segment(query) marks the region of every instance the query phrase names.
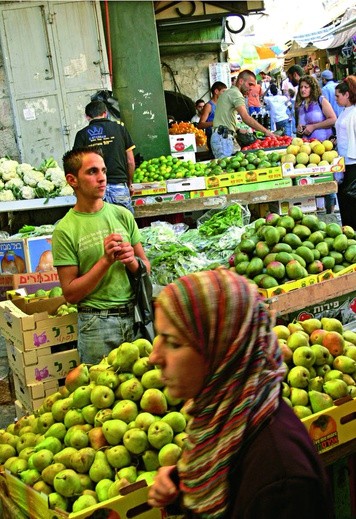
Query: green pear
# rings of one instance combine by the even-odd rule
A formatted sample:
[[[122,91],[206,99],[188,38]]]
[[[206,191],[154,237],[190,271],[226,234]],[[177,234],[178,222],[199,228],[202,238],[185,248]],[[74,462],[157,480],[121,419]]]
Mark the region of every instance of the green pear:
[[[120,383],[119,378],[115,371],[111,369],[107,369],[102,371],[98,374],[96,381],[96,384],[106,386],[113,390],[114,390],[118,387]]]
[[[20,458],[16,458],[18,459],[13,462],[12,462],[9,469],[12,474],[16,476],[18,475],[23,471],[28,469],[28,464],[26,460]]]
[[[308,333],[309,336],[313,331],[321,328],[322,326],[321,322],[319,319],[315,318],[310,318],[300,322],[304,331]]]
[[[343,336],[345,340],[351,343],[356,346],[356,332],[350,330],[347,330],[343,331]]]
[[[44,434],[45,438],[53,436],[61,441],[63,441],[63,440],[67,431],[67,429],[64,424],[60,422],[56,422],[51,426],[50,427]]]
[[[312,415],[312,411],[309,407],[300,405],[295,405],[297,406],[293,406],[293,410],[296,415],[299,419],[302,419]]]
[[[61,450],[61,451],[54,455],[54,462],[57,463],[63,463],[66,467],[67,468],[71,468],[70,460],[73,453],[77,451],[78,450],[73,447],[65,447],[65,448]]]
[[[128,428],[123,437],[123,442],[124,446],[128,449],[130,453],[137,455],[142,454],[148,447],[148,436],[149,428],[147,433],[141,429],[134,427],[136,428]],[[150,427],[154,426],[156,422],[154,422]],[[165,425],[171,429],[169,425],[165,423]]]
[[[153,369],[153,366],[149,361],[148,357],[141,357],[133,364],[132,369],[132,373],[137,377],[142,377],[143,374],[152,369]]]
[[[103,409],[99,409],[96,414],[94,420],[94,426],[97,427],[101,426],[107,421],[112,419],[112,415],[113,411],[111,408],[105,408]]]
[[[2,464],[6,462],[10,457],[15,457],[16,453],[17,453],[15,447],[9,444],[0,444],[0,464]]]
[[[109,463],[113,468],[120,469],[127,466],[131,464],[131,455],[124,445],[117,445],[106,449],[105,454],[107,459]]]
[[[160,462],[158,457],[158,453],[156,450],[148,449],[143,453],[142,458],[146,472],[147,471],[157,470],[160,466]],[[177,446],[180,448],[178,445]]]
[[[64,469],[64,470],[56,474],[53,481],[54,490],[65,497],[71,497],[80,494],[82,490],[80,479],[77,473],[72,469]]]
[[[78,473],[83,491],[82,493],[84,493],[84,490],[88,490],[92,491],[94,487],[94,484],[92,480],[90,479],[89,474],[85,473]]]
[[[22,480],[24,484],[32,486],[35,482],[39,481],[41,477],[41,475],[39,471],[35,469],[27,469],[19,473],[19,476],[21,480]]]
[[[319,344],[312,344],[310,347],[315,357],[315,365],[317,366],[321,366],[325,364],[327,364],[329,356],[329,350],[325,347]]]
[[[146,412],[142,412],[137,415],[137,416],[134,422],[136,427],[145,431],[147,431],[149,427],[155,420],[156,419],[154,415],[150,413]]]
[[[344,354],[348,357],[356,361],[356,346],[354,345],[350,345],[346,347],[345,346]]]
[[[71,455],[70,460],[70,465],[76,472],[81,473],[88,473],[91,466],[95,458],[95,450],[90,447],[85,447],[78,450]]]
[[[158,458],[160,466],[167,466],[176,465],[181,456],[182,450],[180,447],[173,443],[171,443],[163,446],[160,450],[158,454]],[[151,469],[156,471],[157,469]]]
[[[98,410],[99,409],[92,404],[90,404],[82,408],[82,415],[87,423],[93,425],[94,425],[95,415],[97,414]]]
[[[287,405],[291,408],[293,407],[291,402],[289,398],[284,396],[282,396],[282,398]]]
[[[186,427],[186,420],[182,413],[178,411],[171,411],[162,417],[163,421],[169,424],[172,428],[174,433],[178,433],[184,431]]]
[[[144,388],[142,384],[139,380],[134,377],[128,380],[121,383],[119,388],[120,392],[120,398],[127,399],[135,401],[139,401],[143,394]]]
[[[29,432],[19,437],[18,436],[18,440],[16,444],[16,449],[18,454],[26,447],[31,447],[36,445],[37,441],[37,435],[34,433]]]
[[[105,478],[103,479],[102,479],[96,484],[95,489],[99,502],[102,502],[108,500],[108,493],[109,489],[113,483],[114,481],[110,479],[106,478]]]
[[[51,411],[42,414],[39,418],[37,424],[38,432],[41,434],[45,434],[45,433],[49,428],[49,427],[55,423],[55,420]]]
[[[43,403],[44,409],[45,411],[50,412],[54,403],[55,402],[64,398],[60,392],[57,392],[49,396],[45,399]]]
[[[96,483],[103,479],[114,479],[114,472],[112,468],[109,464],[106,457],[105,453],[101,451],[97,451],[93,462],[90,468],[89,473],[90,478]]]
[[[138,408],[137,403],[129,400],[121,400],[116,403],[113,408],[112,413],[112,419],[118,419],[122,420],[127,423],[131,422],[131,421],[135,420],[138,414]]]
[[[345,355],[340,355],[334,358],[333,365],[334,369],[336,369],[340,371],[345,374],[351,374],[355,372],[356,370],[356,361],[352,359]]]
[[[11,463],[20,458],[17,456],[12,456],[7,459],[6,460],[3,464],[3,468],[11,472],[10,469]]]
[[[92,389],[91,396],[91,403],[97,407],[97,408],[102,409],[111,407],[115,400],[115,395],[112,389],[107,386],[103,385],[97,385]]]
[[[308,394],[306,390],[299,388],[295,387],[291,387],[290,391],[290,395],[289,397],[293,407],[298,405],[299,406],[307,406],[309,402]]]
[[[139,353],[140,357],[148,357],[152,351],[153,350],[153,346],[151,342],[146,339],[142,338],[141,338],[134,340],[133,343],[135,345],[139,348]]]
[[[88,446],[89,442],[88,434],[84,431],[79,429],[76,429],[66,433],[66,439],[68,435],[68,438],[66,442],[65,440],[65,445],[71,447],[73,447],[79,450]]]
[[[354,385],[350,385],[346,386],[348,387],[348,395],[352,397],[352,398],[356,398],[356,386]]]
[[[70,396],[57,401],[53,403],[51,411],[54,418],[57,422],[63,422],[66,414],[69,409],[71,408],[73,401],[72,397]]]
[[[287,383],[283,381],[282,384],[282,396],[288,397],[289,399],[290,393],[290,387]]]
[[[132,367],[135,362],[140,356],[140,351],[137,345],[128,342],[124,342],[119,346],[116,357],[113,364],[114,368],[120,370],[121,372],[130,371]]]
[[[120,496],[120,492],[122,488],[130,484],[128,481],[122,478],[123,479],[116,479],[109,488],[107,494],[108,499],[110,499],[114,497]]]
[[[140,401],[140,406],[142,411],[149,412],[155,415],[165,415],[168,409],[168,404],[163,392],[156,388],[150,388],[145,390]]]
[[[296,332],[291,333],[287,340],[287,345],[293,352],[298,348],[302,346],[309,346],[309,341],[304,332],[300,331],[294,331]]]
[[[50,509],[54,509],[57,508],[61,510],[67,511],[69,507],[69,502],[67,498],[63,496],[56,492],[53,492],[48,495],[49,507]]]
[[[287,340],[287,339],[291,333],[287,326],[283,325],[275,325],[273,328],[273,332],[276,334],[278,339],[280,339]]]
[[[348,386],[352,386],[356,385],[356,383],[354,379],[351,375],[344,373],[342,379]]]
[[[321,320],[321,328],[327,331],[335,331],[341,334],[343,334],[343,327],[342,322],[335,318],[322,317]]]
[[[100,363],[94,365],[89,368],[89,374],[91,383],[92,382],[97,382],[97,378],[98,376],[101,372],[106,370],[109,366],[108,362],[104,364]]]
[[[315,361],[315,355],[313,351],[310,346],[301,346],[299,347],[293,351],[293,362],[295,366],[303,366],[309,369],[311,368]]]
[[[155,478],[157,474],[157,471],[144,471],[146,472],[142,472],[137,478],[136,481],[140,481],[144,480],[148,486],[153,484]]]
[[[19,438],[18,436],[11,433],[7,431],[3,431],[0,438],[0,443],[3,444],[7,444],[12,446],[16,449]]]
[[[336,399],[341,398],[345,396],[347,396],[348,392],[347,385],[343,380],[337,379],[333,379],[335,380],[330,380],[324,383],[323,388],[325,392],[335,400]]]
[[[41,480],[36,481],[32,486],[34,490],[40,493],[44,493],[44,494],[48,495],[53,492],[53,490],[52,486],[48,484],[41,479]]]
[[[334,406],[333,400],[328,394],[313,390],[309,392],[309,399],[310,403],[313,413],[317,413],[324,410]]]
[[[331,369],[330,365],[326,364],[319,366],[317,366],[316,371],[317,376],[325,377],[323,376],[325,376],[327,372],[331,371]]]
[[[62,471],[67,468],[63,463],[55,462],[50,465],[44,469],[43,470],[41,474],[43,481],[49,485],[53,486],[53,481],[56,474]]]
[[[68,430],[71,426],[78,424],[84,424],[85,422],[81,409],[77,409],[71,408],[66,413],[64,417],[64,424]]]
[[[288,374],[288,383],[293,387],[302,388],[302,389],[307,387],[310,379],[310,373],[306,367],[302,366],[296,366],[292,368],[291,368]]]
[[[334,380],[337,379],[342,380],[343,376],[343,373],[339,370],[335,369],[331,369],[325,373],[324,378],[324,382],[326,382],[330,380]]]
[[[53,452],[49,450],[44,448],[38,452],[34,452],[30,457],[28,460],[28,464],[29,468],[33,468],[40,472],[43,470],[52,463],[54,454],[53,453]]]
[[[72,508],[72,512],[74,513],[79,512],[83,510],[92,506],[95,506],[98,502],[97,498],[96,500],[92,495],[81,495],[80,497],[73,502]]]
[[[70,371],[67,375],[65,381],[65,386],[70,393],[74,392],[76,388],[85,385],[89,384],[90,380],[89,371],[86,365],[82,363]]]
[[[79,408],[81,409],[91,403],[90,397],[92,389],[92,386],[88,385],[84,385],[86,386],[81,386],[75,389],[72,395],[73,402],[72,407],[75,408]]]
[[[162,373],[160,369],[156,368],[151,370],[150,370],[143,374],[141,378],[141,382],[145,389],[154,388],[160,389],[164,387],[164,383],[162,379]]]
[[[310,379],[308,385],[308,391],[314,390],[317,391],[322,392],[324,380],[322,376],[317,376]]]
[[[118,419],[114,419],[103,422],[105,423],[102,426],[102,430],[105,437],[107,441],[110,445],[118,445],[121,441],[127,429],[127,424],[123,421]]]
[[[137,478],[137,470],[136,466],[130,465],[131,466],[124,467],[117,472],[117,477],[120,479],[125,479],[131,484],[135,482]]]
[[[61,451],[63,447],[61,441],[57,438],[52,436],[46,438],[35,446],[35,452],[37,452],[43,449],[47,449],[51,451],[52,451],[53,454],[56,454]]]

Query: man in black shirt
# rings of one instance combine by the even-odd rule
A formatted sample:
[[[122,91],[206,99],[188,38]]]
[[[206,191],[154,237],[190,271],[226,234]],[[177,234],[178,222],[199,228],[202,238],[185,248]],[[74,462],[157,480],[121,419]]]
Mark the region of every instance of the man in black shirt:
[[[135,168],[135,162],[133,152],[135,146],[128,132],[122,123],[109,120],[105,103],[101,101],[92,101],[86,106],[85,111],[86,117],[89,122],[88,126],[77,132],[74,143],[73,149],[87,147],[92,147],[101,148],[104,157],[104,161],[107,168],[107,187],[104,200],[111,203],[123,205],[133,213],[134,212],[130,195],[130,188]]]

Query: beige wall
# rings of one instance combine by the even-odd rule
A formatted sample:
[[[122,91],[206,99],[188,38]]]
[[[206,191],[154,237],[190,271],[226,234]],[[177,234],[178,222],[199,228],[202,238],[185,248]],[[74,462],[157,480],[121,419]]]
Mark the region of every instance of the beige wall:
[[[9,96],[9,91],[5,75],[2,50],[0,46],[0,157],[9,156],[15,160],[19,159],[15,136],[14,119]]]

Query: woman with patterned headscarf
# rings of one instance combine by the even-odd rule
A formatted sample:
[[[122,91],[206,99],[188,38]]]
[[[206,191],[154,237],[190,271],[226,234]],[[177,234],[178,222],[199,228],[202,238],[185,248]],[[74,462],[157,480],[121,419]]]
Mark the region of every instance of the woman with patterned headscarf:
[[[190,274],[165,287],[157,298],[155,320],[157,335],[149,361],[161,367],[163,380],[170,396],[186,400],[185,409],[191,418],[187,430],[188,434],[178,467],[161,467],[149,492],[149,505],[157,507],[164,507],[179,501],[186,516],[207,519],[297,519],[311,517],[315,519],[333,517],[326,477],[317,454],[304,426],[281,397],[281,384],[284,374],[281,354],[268,311],[254,285],[226,268]]]

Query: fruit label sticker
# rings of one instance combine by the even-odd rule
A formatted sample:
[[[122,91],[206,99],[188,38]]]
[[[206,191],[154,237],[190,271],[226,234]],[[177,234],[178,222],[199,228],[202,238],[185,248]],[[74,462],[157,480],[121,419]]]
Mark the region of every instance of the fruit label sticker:
[[[318,452],[322,452],[339,444],[339,438],[337,429],[337,425],[334,419],[330,415],[324,414],[319,416],[316,420],[312,422],[309,428],[309,434]]]

